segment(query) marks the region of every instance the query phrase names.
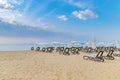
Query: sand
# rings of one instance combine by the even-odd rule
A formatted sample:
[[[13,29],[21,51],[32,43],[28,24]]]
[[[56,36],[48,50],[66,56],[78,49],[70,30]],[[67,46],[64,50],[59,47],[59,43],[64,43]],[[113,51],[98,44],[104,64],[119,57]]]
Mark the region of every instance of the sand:
[[[42,53],[34,51],[1,51],[0,54],[0,80],[120,80],[120,57],[116,57],[115,60],[109,61],[111,60],[105,60],[105,62],[96,62],[88,60],[89,61],[84,60],[82,57],[87,54],[82,53],[79,55],[69,55],[71,56],[60,55],[57,53],[52,54]]]

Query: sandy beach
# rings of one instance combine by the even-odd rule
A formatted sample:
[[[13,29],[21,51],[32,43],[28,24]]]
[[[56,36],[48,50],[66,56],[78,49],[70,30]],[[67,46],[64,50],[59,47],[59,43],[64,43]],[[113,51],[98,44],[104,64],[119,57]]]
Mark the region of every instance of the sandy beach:
[[[87,54],[82,53],[79,55],[72,55],[68,56],[62,55],[55,53],[50,54],[52,53],[46,54],[48,53],[42,53],[34,51],[1,51],[0,54],[0,80],[119,80],[120,78],[120,58],[118,57],[115,58],[115,60],[105,60],[105,62],[101,62],[87,61],[82,58],[82,57]]]

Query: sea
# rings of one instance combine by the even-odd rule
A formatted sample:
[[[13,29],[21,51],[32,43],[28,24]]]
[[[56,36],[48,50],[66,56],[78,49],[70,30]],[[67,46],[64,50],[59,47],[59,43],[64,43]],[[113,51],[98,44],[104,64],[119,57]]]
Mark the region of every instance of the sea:
[[[42,48],[43,47],[56,47],[52,45],[44,46],[40,44],[34,43],[27,44],[29,43],[25,44],[0,44],[0,51],[20,51],[27,50],[31,50],[31,47],[34,47],[36,49],[38,47]],[[84,43],[83,44],[81,43],[83,47]],[[66,47],[66,44],[63,46]]]
[[[0,44],[0,51],[17,51],[26,50],[30,50],[32,46],[33,47],[37,47],[41,45],[37,44]]]

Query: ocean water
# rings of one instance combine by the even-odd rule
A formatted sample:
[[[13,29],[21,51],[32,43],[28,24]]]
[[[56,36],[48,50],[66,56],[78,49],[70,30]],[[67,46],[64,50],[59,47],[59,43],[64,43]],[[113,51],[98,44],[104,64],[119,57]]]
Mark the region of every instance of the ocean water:
[[[29,44],[0,44],[0,51],[18,51],[27,50],[31,50],[31,47],[35,47],[33,48],[37,49],[35,48],[39,46],[40,48],[45,47],[57,47],[59,46],[47,45],[43,45],[45,46],[38,44],[33,43]],[[63,48],[63,46],[66,47],[68,46],[66,44],[62,46]],[[82,43],[81,44],[84,48],[84,43]]]
[[[13,51],[26,50],[30,50],[32,48],[30,47],[35,47],[35,48],[41,45],[35,44],[0,44],[0,51]]]

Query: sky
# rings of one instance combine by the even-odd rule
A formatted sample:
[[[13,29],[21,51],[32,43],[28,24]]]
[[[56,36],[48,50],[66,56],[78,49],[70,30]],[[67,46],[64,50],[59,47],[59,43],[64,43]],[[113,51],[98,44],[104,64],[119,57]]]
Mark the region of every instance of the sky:
[[[0,43],[33,43],[42,42],[40,43],[49,42],[54,42],[52,41],[59,42],[67,42],[72,40],[75,41],[84,42],[89,41],[94,38],[96,38],[98,42],[99,41],[116,41],[120,40],[120,36],[119,38],[120,32],[120,5],[120,0],[0,0]]]

